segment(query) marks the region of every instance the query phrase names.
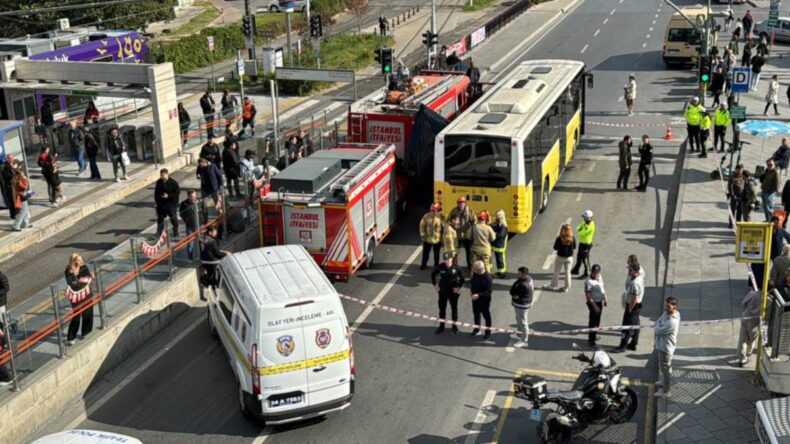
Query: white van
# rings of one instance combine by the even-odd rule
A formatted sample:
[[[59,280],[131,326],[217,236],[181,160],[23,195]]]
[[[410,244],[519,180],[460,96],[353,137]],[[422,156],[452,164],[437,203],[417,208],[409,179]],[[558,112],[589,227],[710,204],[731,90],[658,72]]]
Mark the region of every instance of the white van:
[[[300,245],[285,245],[244,251],[224,258],[219,266],[220,282],[218,289],[209,292],[208,321],[212,333],[221,340],[237,379],[240,406],[245,415],[273,425],[301,420],[348,408],[353,395],[355,371],[353,351],[348,324],[340,298],[332,285],[307,251]]]

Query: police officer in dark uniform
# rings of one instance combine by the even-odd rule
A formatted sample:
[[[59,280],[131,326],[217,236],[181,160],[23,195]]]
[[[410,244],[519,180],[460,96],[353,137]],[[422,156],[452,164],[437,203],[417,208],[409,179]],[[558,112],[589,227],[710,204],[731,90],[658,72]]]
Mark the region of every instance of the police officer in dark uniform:
[[[454,264],[454,254],[445,252],[443,256],[444,261],[436,267],[434,269],[431,275],[431,280],[435,290],[438,292],[439,317],[446,320],[446,308],[449,300],[451,310],[452,320],[457,322],[458,318],[457,307],[461,289],[465,281],[462,269],[456,264]],[[439,334],[443,332],[446,324],[442,322],[434,333]],[[458,334],[458,327],[453,323],[452,328],[453,334]],[[438,285],[437,282],[437,276],[439,276]]]

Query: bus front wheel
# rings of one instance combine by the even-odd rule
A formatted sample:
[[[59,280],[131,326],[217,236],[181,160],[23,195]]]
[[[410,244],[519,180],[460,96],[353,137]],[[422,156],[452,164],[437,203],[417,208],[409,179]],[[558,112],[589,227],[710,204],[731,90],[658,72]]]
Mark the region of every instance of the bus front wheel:
[[[549,182],[548,178],[547,178],[544,183],[541,200],[541,204],[539,212],[542,213],[546,210],[548,204],[549,196]]]

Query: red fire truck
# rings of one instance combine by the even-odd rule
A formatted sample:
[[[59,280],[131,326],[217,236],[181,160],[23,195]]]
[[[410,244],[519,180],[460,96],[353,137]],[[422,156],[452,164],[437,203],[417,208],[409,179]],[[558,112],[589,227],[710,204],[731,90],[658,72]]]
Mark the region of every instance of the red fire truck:
[[[343,143],[332,149],[318,151],[288,167],[270,180],[271,192],[262,198],[259,208],[261,244],[267,245],[302,244],[329,276],[338,280],[346,280],[363,265],[370,266],[373,261],[374,248],[387,237],[394,221],[395,211],[394,175],[395,145]]]
[[[348,112],[348,139],[353,142],[393,144],[396,148],[397,165],[396,190],[399,206],[407,191],[407,185],[414,190],[432,190],[433,172],[433,139],[444,126],[468,107],[472,100],[470,79],[465,75],[457,72],[426,71],[413,77],[407,91],[390,91],[386,88],[381,88],[351,105]]]

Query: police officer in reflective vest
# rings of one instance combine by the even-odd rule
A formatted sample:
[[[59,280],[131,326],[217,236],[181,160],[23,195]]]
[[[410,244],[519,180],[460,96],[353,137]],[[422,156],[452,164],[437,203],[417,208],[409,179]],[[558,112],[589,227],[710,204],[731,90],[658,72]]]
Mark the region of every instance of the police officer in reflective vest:
[[[441,247],[442,235],[442,231],[444,222],[441,214],[442,208],[440,204],[435,203],[430,206],[430,211],[423,216],[419,226],[419,232],[421,240],[423,244],[422,260],[420,269],[423,270],[427,268],[427,263],[431,250],[433,250],[434,258],[434,267],[439,266],[439,255]]]
[[[716,149],[720,142],[719,152],[725,152],[725,139],[727,128],[731,123],[731,117],[726,105],[722,103],[715,112],[714,117],[714,139],[713,148]]]
[[[491,226],[492,229],[495,233],[496,237],[492,244],[491,249],[493,251],[497,267],[496,273],[497,277],[502,278],[506,277],[507,267],[506,254],[508,235],[508,229],[504,210],[501,209],[497,211],[495,216],[496,220]]]
[[[691,100],[686,106],[684,114],[686,120],[690,151],[693,152],[696,144],[697,150],[702,150],[702,147],[700,143],[700,130],[701,112],[705,109],[699,102],[699,98],[695,96]]]
[[[245,97],[244,102],[242,108],[242,131],[244,131],[249,125],[250,129],[251,135],[255,135],[254,129],[255,121],[255,117],[257,113],[257,109],[251,102],[249,97]]]
[[[491,243],[495,241],[496,237],[496,233],[487,223],[490,217],[488,211],[484,211],[479,214],[477,223],[471,226],[467,232],[467,237],[472,239],[472,249],[471,247],[472,262],[481,261],[485,264],[486,272],[490,272],[492,267],[491,248]]]
[[[450,211],[449,220],[453,220],[456,215],[459,220],[458,225],[455,226],[456,232],[460,234],[460,244],[464,246],[467,261],[466,266],[471,269],[472,260],[471,259],[471,252],[472,238],[467,235],[470,229],[476,222],[476,217],[473,210],[466,204],[466,199],[463,195],[457,198],[457,206]]]
[[[431,275],[431,280],[434,287],[438,294],[439,319],[446,319],[446,311],[447,303],[450,302],[452,320],[457,322],[458,318],[457,307],[461,289],[465,281],[462,269],[458,265],[454,263],[454,258],[451,253],[445,252],[443,256],[444,262],[435,267]],[[437,334],[442,333],[445,328],[445,323],[441,322],[435,332]],[[453,334],[458,334],[458,327],[453,323],[452,328]],[[439,277],[438,283],[436,277]]]
[[[576,264],[572,270],[572,274],[578,274],[582,264],[584,267],[584,273],[578,279],[583,279],[587,278],[590,265],[589,253],[592,247],[596,228],[595,223],[593,220],[593,212],[590,210],[586,210],[582,215],[583,221],[579,223],[576,227],[579,239],[579,244],[578,255]]]
[[[700,121],[699,142],[701,146],[701,152],[697,157],[703,158],[707,157],[707,141],[710,136],[710,132],[712,124],[712,121],[710,117],[708,112],[703,108],[700,114]],[[710,149],[715,150],[715,146]]]

